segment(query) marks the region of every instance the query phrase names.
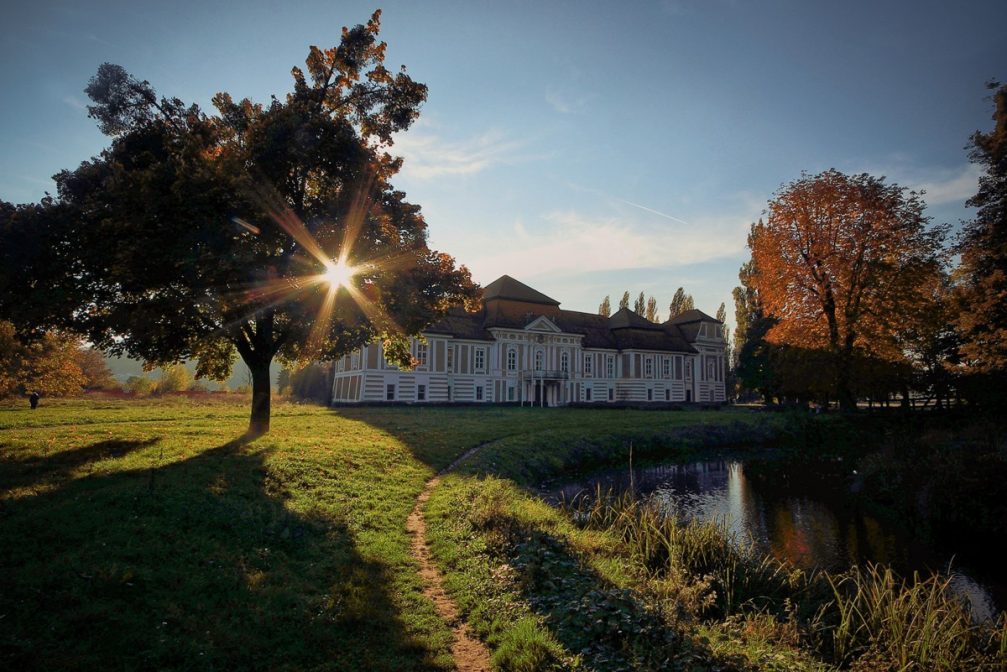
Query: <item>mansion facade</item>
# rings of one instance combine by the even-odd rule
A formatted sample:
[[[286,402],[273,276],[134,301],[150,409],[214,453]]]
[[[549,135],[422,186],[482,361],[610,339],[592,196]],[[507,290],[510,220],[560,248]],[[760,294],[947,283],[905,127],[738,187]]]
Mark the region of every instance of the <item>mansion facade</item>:
[[[442,403],[493,403],[508,402],[555,407],[572,403],[659,402],[724,402],[725,351],[724,324],[698,310],[690,310],[660,325],[624,308],[609,317],[560,309],[559,302],[506,275],[484,287],[482,310],[472,313],[453,308],[445,318],[424,330],[422,339],[411,339],[412,354],[417,365],[409,372],[385,363],[380,343],[373,343],[335,361],[332,403],[377,402]]]

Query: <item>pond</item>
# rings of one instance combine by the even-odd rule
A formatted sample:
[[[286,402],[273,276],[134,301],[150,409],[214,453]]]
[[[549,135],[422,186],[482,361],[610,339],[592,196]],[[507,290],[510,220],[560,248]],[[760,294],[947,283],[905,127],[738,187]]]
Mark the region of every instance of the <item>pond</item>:
[[[807,569],[817,567],[832,570],[844,570],[855,564],[874,562],[888,565],[905,576],[917,571],[925,574],[935,570],[947,571],[950,563],[953,578],[952,589],[970,603],[975,617],[980,620],[995,617],[1007,594],[1002,577],[993,579],[990,572],[978,572],[952,553],[940,552],[896,527],[885,523],[854,505],[849,498],[823,492],[820,498],[782,493],[746,475],[744,462],[729,459],[685,464],[671,464],[635,469],[632,475],[632,487],[640,494],[655,499],[670,512],[707,521],[723,521],[739,540],[751,538],[759,550]],[[599,474],[557,487],[549,493],[551,499],[572,498],[579,493],[594,492],[597,485],[618,493],[631,488],[631,477],[628,468]]]

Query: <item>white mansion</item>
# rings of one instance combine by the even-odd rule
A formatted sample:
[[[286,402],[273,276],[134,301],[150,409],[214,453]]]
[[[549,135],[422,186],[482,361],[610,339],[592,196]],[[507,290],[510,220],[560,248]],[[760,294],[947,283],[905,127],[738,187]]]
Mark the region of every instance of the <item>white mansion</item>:
[[[690,310],[663,324],[656,324],[625,308],[609,317],[560,309],[559,302],[505,275],[485,287],[482,310],[471,314],[458,308],[423,332],[424,339],[413,339],[411,346],[416,365],[413,371],[400,370],[384,361],[380,343],[373,343],[336,361],[332,397],[334,403],[370,402],[459,403],[517,402],[550,406],[579,402],[604,404],[610,402],[716,402],[725,400],[724,372],[725,346],[722,323],[698,310]]]

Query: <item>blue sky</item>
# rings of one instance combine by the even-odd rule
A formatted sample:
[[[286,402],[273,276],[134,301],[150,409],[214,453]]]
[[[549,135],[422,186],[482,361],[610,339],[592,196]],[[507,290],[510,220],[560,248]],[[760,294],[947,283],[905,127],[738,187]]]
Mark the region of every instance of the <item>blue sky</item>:
[[[106,142],[85,112],[84,86],[102,61],[117,63],[166,94],[209,108],[210,96],[221,90],[262,101],[290,89],[290,67],[302,64],[309,45],[333,46],[343,25],[362,23],[380,5],[390,68],[402,64],[431,90],[420,120],[395,146],[407,163],[394,183],[425,209],[432,245],[456,256],[484,284],[507,272],[576,310],[594,311],[606,293],[616,302],[624,289],[655,295],[664,311],[678,285],[695,295],[697,306],[711,314],[730,297],[745,250],[746,231],[781,184],[827,168],[884,175],[901,185],[927,189],[928,213],[937,221],[955,223],[969,215],[963,201],[975,191],[977,173],[963,148],[972,132],[992,126],[984,81],[1007,77],[1006,2],[746,2],[727,0],[644,2],[249,2],[238,3],[16,2],[5,9],[0,35],[0,199],[16,202],[34,201],[53,188],[50,176],[99,152]]]

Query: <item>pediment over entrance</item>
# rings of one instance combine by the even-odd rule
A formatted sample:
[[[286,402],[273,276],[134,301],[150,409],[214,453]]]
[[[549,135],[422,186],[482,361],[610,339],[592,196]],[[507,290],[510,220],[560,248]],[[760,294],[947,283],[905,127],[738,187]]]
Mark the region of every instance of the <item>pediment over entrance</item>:
[[[525,331],[533,331],[553,333],[561,333],[561,329],[554,323],[545,316],[539,316],[524,327]]]

